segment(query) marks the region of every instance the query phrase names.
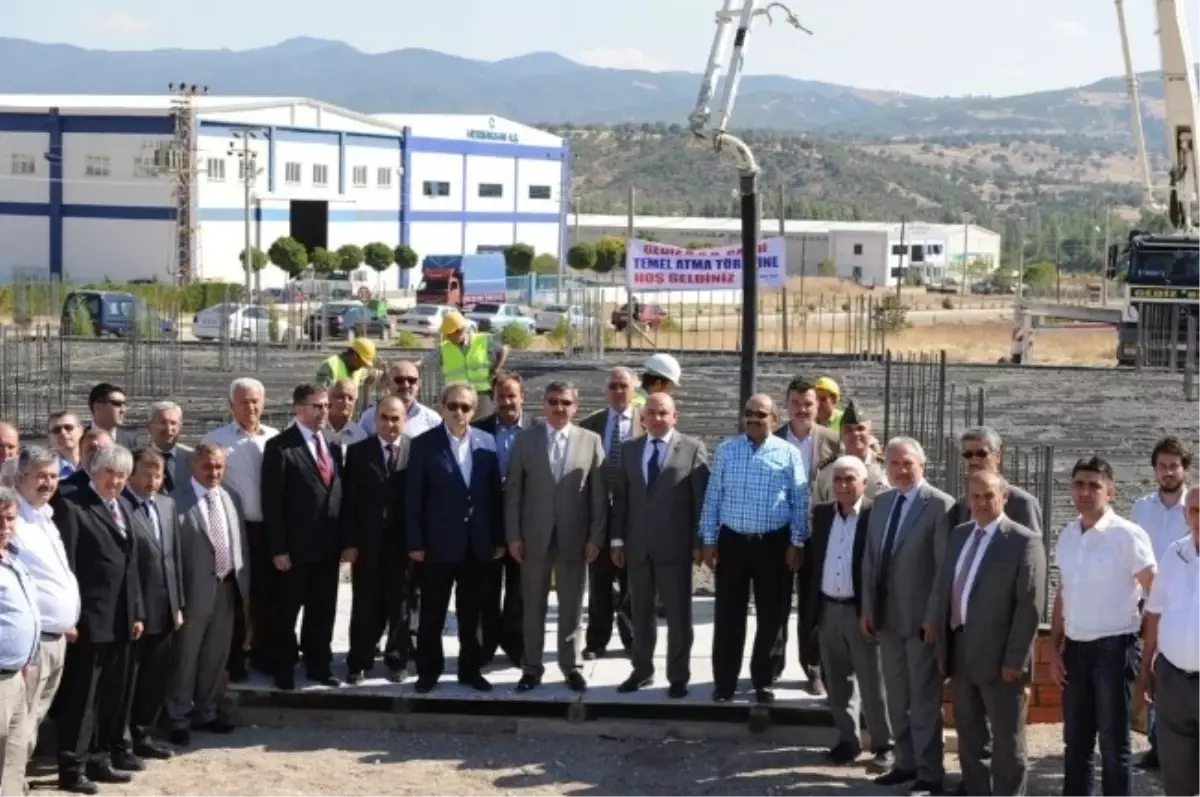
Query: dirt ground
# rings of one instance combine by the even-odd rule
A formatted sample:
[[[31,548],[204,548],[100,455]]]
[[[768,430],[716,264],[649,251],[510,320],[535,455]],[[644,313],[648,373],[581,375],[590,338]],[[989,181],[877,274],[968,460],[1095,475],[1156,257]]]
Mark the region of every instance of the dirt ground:
[[[588,736],[425,733],[328,729],[243,727],[224,739],[198,735],[195,746],[169,762],[154,762],[126,788],[104,787],[105,795],[177,795],[201,793],[215,795],[461,795],[601,795],[646,794],[719,795],[861,794],[902,793],[873,786],[863,767],[825,766],[822,750],[766,742],[751,736],[732,741],[627,740]],[[1061,726],[1049,725],[1029,729],[1030,754],[1033,761],[1030,795],[1061,794]],[[1163,793],[1155,778],[1136,773],[1133,792],[1143,796]],[[957,757],[947,753],[948,786],[957,781]],[[53,782],[37,777],[33,785],[40,791]],[[1145,738],[1135,735],[1135,750],[1145,749]]]

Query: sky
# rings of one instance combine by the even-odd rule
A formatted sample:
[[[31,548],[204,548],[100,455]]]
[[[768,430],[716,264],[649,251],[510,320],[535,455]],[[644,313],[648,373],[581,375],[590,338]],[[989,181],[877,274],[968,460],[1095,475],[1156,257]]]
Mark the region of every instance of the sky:
[[[482,60],[495,60],[535,51],[554,51],[579,62],[602,67],[699,72],[705,67],[720,0],[608,0],[586,4],[573,0],[462,0],[430,3],[405,0],[208,0],[195,6],[151,0],[2,0],[6,12],[0,35],[114,50],[178,47],[192,49],[244,49],[265,46],[299,35],[341,40],[367,53],[421,47]],[[1115,8],[1111,0],[860,0],[791,1],[791,7],[814,35],[803,34],[777,19],[772,27],[762,17],[752,28],[746,52],[747,74],[776,74],[875,89],[938,96],[1015,94],[1082,84],[1123,72]],[[1134,66],[1138,71],[1159,69],[1154,0],[1125,0]],[[1200,10],[1193,0],[1179,0],[1187,9],[1193,62],[1200,52]]]

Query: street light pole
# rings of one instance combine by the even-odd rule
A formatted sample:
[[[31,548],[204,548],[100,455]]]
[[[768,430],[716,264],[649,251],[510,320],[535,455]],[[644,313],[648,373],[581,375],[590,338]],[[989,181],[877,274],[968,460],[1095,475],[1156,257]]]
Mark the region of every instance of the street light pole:
[[[239,171],[243,185],[244,219],[244,246],[241,259],[244,271],[244,283],[247,302],[252,302],[259,285],[259,276],[254,264],[252,245],[252,212],[253,187],[257,174],[257,154],[250,146],[250,142],[264,131],[256,128],[248,128],[234,132],[228,153],[239,158]]]

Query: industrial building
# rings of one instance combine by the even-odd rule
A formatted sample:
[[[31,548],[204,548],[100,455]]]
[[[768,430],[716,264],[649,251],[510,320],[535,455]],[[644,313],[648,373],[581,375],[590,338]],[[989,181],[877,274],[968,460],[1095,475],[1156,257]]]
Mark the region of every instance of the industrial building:
[[[311,249],[375,242],[410,245],[419,255],[468,253],[522,243],[556,256],[564,249],[564,195],[569,166],[567,143],[553,135],[497,117],[470,115],[370,116],[306,98],[193,96],[62,96],[0,95],[0,278],[56,276],[75,281],[150,279],[170,282],[182,273],[195,280],[242,281],[240,258],[249,214],[251,243],[265,251],[278,237],[292,236]],[[272,267],[263,272],[264,285],[282,281],[283,274]]]
[[[788,274],[818,275],[822,260],[831,261],[838,277],[868,286],[894,285],[893,269],[902,265],[914,269],[924,282],[936,282],[961,276],[963,264],[981,261],[993,269],[1000,264],[1001,238],[998,233],[972,224],[952,225],[915,222],[904,225],[903,234],[899,223],[784,220]],[[634,235],[647,234],[664,243],[683,245],[700,242],[723,246],[740,244],[741,224],[737,218],[634,217]],[[570,242],[594,240],[604,236],[626,236],[629,226],[626,216],[578,214],[571,217]],[[763,236],[779,236],[779,219],[763,218],[760,229]]]

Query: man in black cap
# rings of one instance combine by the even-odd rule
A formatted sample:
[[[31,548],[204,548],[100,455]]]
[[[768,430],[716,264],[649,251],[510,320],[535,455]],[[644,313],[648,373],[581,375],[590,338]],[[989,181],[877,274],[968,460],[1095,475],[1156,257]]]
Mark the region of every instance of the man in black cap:
[[[886,475],[873,446],[872,422],[854,401],[848,401],[841,419],[841,452],[818,463],[817,472],[813,485],[813,503],[824,503],[834,500],[833,489],[833,463],[842,453],[860,458],[866,465],[868,474],[865,497],[868,502],[874,499],[875,495],[889,487]]]

